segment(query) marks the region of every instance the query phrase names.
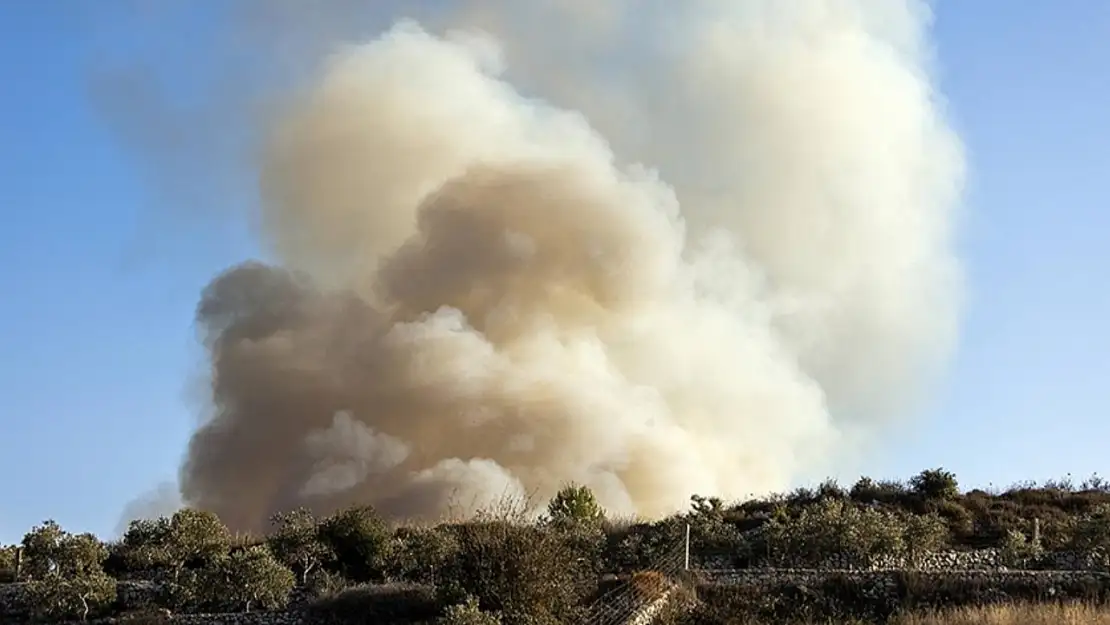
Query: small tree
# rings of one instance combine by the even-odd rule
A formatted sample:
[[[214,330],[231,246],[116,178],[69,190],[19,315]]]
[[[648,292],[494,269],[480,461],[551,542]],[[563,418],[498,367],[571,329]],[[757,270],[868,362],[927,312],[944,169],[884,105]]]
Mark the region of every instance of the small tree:
[[[335,556],[333,550],[320,539],[318,523],[310,511],[304,508],[300,508],[289,513],[275,515],[272,520],[277,529],[268,538],[268,545],[277,559],[294,571],[302,584],[306,584],[310,574],[322,564]]]
[[[1025,567],[1030,561],[1038,558],[1043,555],[1043,550],[1037,542],[1029,539],[1020,531],[1013,529],[1008,529],[1000,548],[1000,559],[1005,566],[1014,568]]]
[[[102,565],[108,554],[106,547],[92,533],[74,535],[64,531],[51,519],[26,534],[22,542],[25,560],[21,575],[28,581],[26,590],[37,615],[44,618],[79,618],[84,621],[90,612],[111,603],[116,597],[116,582],[102,571]]]
[[[22,538],[22,545],[24,552],[24,561],[21,572],[21,578],[28,580],[41,579],[52,573],[57,572],[60,564],[62,545],[67,535],[55,521],[47,520],[34,528]]]
[[[547,516],[550,521],[557,524],[600,523],[606,518],[603,508],[599,505],[593,492],[587,486],[571,484],[561,489],[549,502],[547,508]]]
[[[26,585],[26,592],[36,616],[46,619],[56,620],[78,618],[84,622],[91,612],[106,607],[116,599],[117,592],[115,580],[101,571],[93,571],[78,576],[68,577],[54,573],[30,582]]]
[[[108,554],[107,549],[93,534],[72,535],[62,530],[56,522],[48,520],[25,535],[22,542],[24,557],[22,576],[28,580],[43,579],[53,574],[70,577],[75,577],[99,571]]]
[[[127,565],[134,569],[153,569],[171,566],[170,552],[167,547],[170,533],[169,518],[163,517],[158,519],[137,519],[130,522],[120,542],[120,547]]]
[[[230,547],[231,537],[228,530],[214,513],[185,508],[174,513],[172,517],[153,520],[140,520],[132,521],[123,537],[122,542],[133,563],[141,567],[162,568],[169,570],[173,582],[177,583],[183,570],[190,566],[199,567],[227,553]]]
[[[250,611],[254,608],[274,610],[287,605],[289,594],[297,581],[292,571],[276,559],[266,546],[256,545],[218,558],[199,576],[205,586],[201,593],[208,604],[234,610]]]
[[[382,577],[391,545],[390,541],[392,533],[387,525],[376,513],[372,507],[351,507],[327,518],[319,527],[319,535],[322,542],[334,555],[333,566],[348,579],[357,582],[365,582],[376,581]]]
[[[231,535],[227,528],[214,513],[187,508],[175,512],[169,520],[169,534],[167,543],[172,561],[178,566],[182,566],[191,561],[210,561],[228,553],[231,542]]]
[[[402,527],[397,530],[394,537],[389,569],[391,576],[413,582],[435,584],[439,581],[441,571],[446,567],[459,552],[460,546],[456,535],[446,527],[427,528],[417,527]]]
[[[924,470],[910,480],[911,487],[916,494],[927,500],[949,500],[957,498],[960,494],[957,480],[954,474],[941,468]]]

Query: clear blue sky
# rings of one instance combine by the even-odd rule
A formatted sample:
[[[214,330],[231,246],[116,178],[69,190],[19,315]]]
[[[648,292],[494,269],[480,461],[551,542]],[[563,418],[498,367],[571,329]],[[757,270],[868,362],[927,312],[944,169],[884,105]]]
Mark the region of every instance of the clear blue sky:
[[[213,272],[253,252],[245,236],[231,228],[209,237],[202,249],[160,241],[155,250],[137,244],[152,197],[133,159],[109,130],[88,97],[88,68],[95,59],[141,54],[145,44],[108,0],[6,0],[0,5],[0,323],[0,542],[16,541],[31,525],[51,516],[69,528],[111,534],[123,504],[159,481],[172,479],[194,418],[186,385],[199,360],[191,319],[199,291]],[[902,477],[939,464],[955,471],[965,485],[1005,485],[1018,480],[1110,472],[1105,446],[1110,439],[1110,180],[1110,72],[1110,2],[1082,1],[947,0],[939,5],[936,35],[945,94],[968,148],[971,172],[962,247],[971,285],[961,349],[944,386],[924,414],[864,467],[877,476]],[[202,44],[195,56],[179,55],[181,77],[207,62]]]

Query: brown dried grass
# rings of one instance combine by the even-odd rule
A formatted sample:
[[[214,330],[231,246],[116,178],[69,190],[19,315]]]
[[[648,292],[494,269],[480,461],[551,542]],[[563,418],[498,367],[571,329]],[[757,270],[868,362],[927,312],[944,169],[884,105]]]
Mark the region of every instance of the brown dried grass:
[[[933,614],[906,615],[896,620],[894,625],[1110,625],[1110,606],[1098,606],[1074,603],[1075,604],[1011,604],[946,610]]]

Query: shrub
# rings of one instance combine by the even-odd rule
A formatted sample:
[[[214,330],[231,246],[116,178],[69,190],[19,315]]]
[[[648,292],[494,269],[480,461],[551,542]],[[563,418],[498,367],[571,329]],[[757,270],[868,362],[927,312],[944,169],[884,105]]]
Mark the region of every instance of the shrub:
[[[547,508],[547,519],[554,524],[562,524],[599,523],[605,519],[604,511],[597,501],[593,492],[586,486],[571,484],[561,489],[549,502]]]
[[[752,555],[752,545],[744,539],[738,527],[726,519],[726,512],[720,499],[692,496],[693,510],[686,518],[690,526],[690,547],[693,556],[728,558],[734,565],[749,560]]]
[[[1029,539],[1022,532],[1015,530],[1009,530],[1006,537],[1000,547],[1000,559],[1005,566],[1014,568],[1026,566],[1029,562],[1037,559],[1044,554],[1040,545]]]
[[[934,513],[920,515],[909,515],[903,521],[903,543],[910,562],[915,565],[920,563],[920,558],[926,554],[938,551],[948,545],[950,534],[948,527],[943,518]]]
[[[512,614],[548,614],[564,620],[572,620],[581,602],[596,589],[596,580],[590,569],[590,563],[575,550],[573,544],[563,533],[547,531],[539,527],[499,521],[460,524],[452,527],[461,547],[444,572],[443,578],[450,581],[443,586],[445,600],[453,603],[471,596],[476,598],[484,610],[504,613],[508,622]]]
[[[941,468],[924,470],[909,481],[914,493],[927,500],[949,500],[957,498],[960,494],[957,480],[954,474]]]
[[[612,532],[608,535],[604,559],[608,570],[612,572],[628,572],[656,567],[658,563],[673,557],[675,550],[682,548],[685,536],[685,524],[681,518],[674,517],[648,523],[640,523]]]
[[[778,560],[817,564],[833,556],[844,556],[858,565],[868,564],[876,556],[902,554],[905,548],[905,527],[893,513],[869,508],[860,508],[848,502],[836,500],[825,500],[803,509],[797,517],[786,520],[774,519],[768,524],[767,539],[771,551]]]
[[[387,572],[394,579],[420,583],[435,584],[440,580],[443,569],[455,558],[460,548],[456,534],[446,527],[427,528],[423,527],[401,527],[395,532],[388,559]]]
[[[307,597],[315,599],[321,599],[329,597],[333,597],[341,593],[351,586],[350,582],[337,573],[321,568],[310,573],[304,587]]]
[[[382,581],[387,564],[392,533],[387,525],[370,506],[348,508],[327,518],[319,527],[319,538],[335,557],[331,563],[332,570],[355,582]]]
[[[500,625],[502,621],[499,614],[481,611],[477,600],[473,597],[469,597],[463,602],[449,607],[442,618],[436,622],[440,625]]]
[[[908,492],[904,484],[897,481],[875,481],[867,477],[861,477],[849,491],[849,496],[853,501],[866,504],[874,503],[895,504],[901,504],[905,499]]]

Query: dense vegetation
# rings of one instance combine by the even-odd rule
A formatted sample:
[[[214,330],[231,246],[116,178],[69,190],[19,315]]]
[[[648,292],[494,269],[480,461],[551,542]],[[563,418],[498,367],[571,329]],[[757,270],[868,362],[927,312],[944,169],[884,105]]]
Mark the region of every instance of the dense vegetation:
[[[303,509],[276,516],[269,536],[256,538],[234,537],[215,515],[187,508],[163,519],[134,521],[120,541],[105,544],[90,534],[70,534],[50,520],[31,530],[19,546],[0,547],[0,581],[24,583],[37,619],[87,618],[120,612],[125,603],[117,595],[118,580],[148,580],[158,583],[153,607],[178,612],[226,612],[283,609],[289,605],[342,622],[419,622],[528,624],[589,622],[610,574],[648,580],[646,570],[674,576],[680,573],[687,524],[695,567],[705,557],[723,558],[726,566],[817,565],[833,554],[864,563],[881,556],[914,557],[943,548],[1001,547],[1016,562],[1029,562],[1038,552],[1060,550],[1110,553],[1110,485],[1096,476],[1077,486],[1066,481],[1013,487],[1003,492],[960,491],[954,475],[940,469],[925,471],[905,483],[860,480],[848,489],[829,481],[811,489],[733,504],[695,496],[689,512],[653,522],[608,520],[588,489],[570,485],[550,501],[544,518],[531,522],[513,505],[468,521],[429,526],[391,526],[368,507],[345,509],[320,519]],[[849,579],[819,592],[823,615],[889,616],[905,607],[931,606],[938,598],[964,596],[967,604],[979,602],[975,589],[925,588],[907,576],[903,605],[870,607]],[[801,589],[781,588],[782,601],[758,601],[736,589],[698,587],[698,603],[673,622],[732,623],[744,607],[753,617],[785,618],[777,610]],[[1098,602],[1104,600],[1102,587],[1067,589],[1068,596]],[[1016,589],[1015,596],[1036,598],[1040,589]]]

